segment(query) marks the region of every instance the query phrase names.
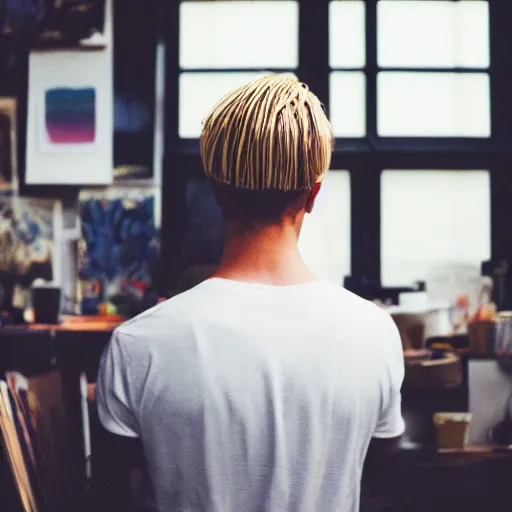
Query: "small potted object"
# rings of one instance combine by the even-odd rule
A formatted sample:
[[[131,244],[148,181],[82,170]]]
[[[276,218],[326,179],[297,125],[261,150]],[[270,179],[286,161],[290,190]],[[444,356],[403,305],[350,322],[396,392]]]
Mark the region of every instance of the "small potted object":
[[[476,356],[489,356],[494,354],[494,350],[498,317],[495,304],[491,302],[492,287],[493,287],[492,279],[488,277],[482,277],[482,288],[480,294],[480,303],[476,312],[470,320],[468,326],[469,347],[471,355]]]

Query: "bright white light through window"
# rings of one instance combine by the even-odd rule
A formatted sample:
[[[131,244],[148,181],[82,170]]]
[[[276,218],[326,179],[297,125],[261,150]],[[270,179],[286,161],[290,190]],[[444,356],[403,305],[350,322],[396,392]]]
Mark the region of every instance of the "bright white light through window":
[[[382,172],[381,181],[381,278],[384,286],[410,286],[414,281],[427,279],[432,268],[442,265],[479,265],[490,257],[491,239],[490,180],[488,171],[419,171],[387,170]]]
[[[343,1],[331,1],[329,7],[329,59],[331,68],[362,68],[365,64],[365,51],[366,47],[365,32],[365,5],[363,1],[359,0],[345,0]]]
[[[433,73],[411,72],[381,72],[378,76],[378,132],[380,136],[489,137],[491,132],[490,97],[489,75],[485,73]]]
[[[299,241],[299,248],[302,256],[309,267],[320,279],[329,280],[341,286],[345,276],[351,274],[351,212],[350,175],[348,171],[329,171],[320,191],[312,214],[306,215]]]
[[[366,93],[365,76],[363,72],[332,72],[330,76],[330,119],[335,137],[362,137],[366,135]]]
[[[378,5],[378,64],[383,67],[464,67],[487,68],[489,64],[489,6],[487,1],[429,1],[379,0]]]
[[[180,47],[179,60],[181,69],[205,69],[234,68],[238,69],[257,68],[276,68],[295,69],[298,64],[298,1],[219,1],[199,2],[195,1],[180,3]]]
[[[231,91],[269,73],[235,72],[224,73],[220,72],[185,72],[180,75],[179,84],[179,137],[184,138],[196,138],[200,136],[202,129],[202,122],[216,103],[225,95]]]

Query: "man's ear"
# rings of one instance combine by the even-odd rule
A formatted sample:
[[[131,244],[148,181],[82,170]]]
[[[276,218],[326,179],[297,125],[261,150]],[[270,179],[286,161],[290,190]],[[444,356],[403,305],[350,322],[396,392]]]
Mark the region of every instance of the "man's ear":
[[[312,212],[316,198],[321,188],[322,184],[323,183],[316,183],[313,188],[310,192],[307,198],[305,206],[305,210],[308,214]]]

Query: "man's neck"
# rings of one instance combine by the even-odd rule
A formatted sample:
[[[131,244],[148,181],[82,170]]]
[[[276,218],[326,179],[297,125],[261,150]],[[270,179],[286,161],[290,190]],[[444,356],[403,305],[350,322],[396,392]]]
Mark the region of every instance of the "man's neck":
[[[305,264],[300,255],[298,248],[298,231],[295,225],[290,222],[258,228],[242,234],[233,226],[228,225],[222,260],[217,271],[212,277],[216,277],[238,281],[258,283],[280,286],[294,285],[316,281],[315,277]]]

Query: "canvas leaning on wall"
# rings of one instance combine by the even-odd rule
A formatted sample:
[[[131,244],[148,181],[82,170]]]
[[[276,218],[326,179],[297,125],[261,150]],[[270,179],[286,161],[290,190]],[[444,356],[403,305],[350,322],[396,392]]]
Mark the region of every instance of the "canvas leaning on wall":
[[[17,189],[18,185],[17,168],[17,135],[16,126],[17,103],[14,98],[4,98],[0,97],[0,194],[4,195],[14,193]]]
[[[26,161],[26,184],[108,185],[112,183],[113,153],[113,89],[112,48],[102,50],[88,51],[32,52],[29,58],[29,77]]]
[[[115,313],[131,316],[137,309],[139,304],[155,286],[155,269],[159,252],[158,233],[155,222],[155,192],[151,189],[110,189],[100,192],[82,191],[80,197],[80,211],[82,234],[80,243],[78,268],[79,280],[79,301],[83,314]]]
[[[41,279],[51,282],[59,270],[56,266],[59,259],[55,257],[55,241],[58,237],[56,220],[60,209],[60,203],[52,200],[46,200],[15,196],[11,197],[0,196],[0,286],[3,290],[4,297],[8,297],[12,304],[7,304],[8,308],[26,309],[30,304],[30,288],[36,279]]]

